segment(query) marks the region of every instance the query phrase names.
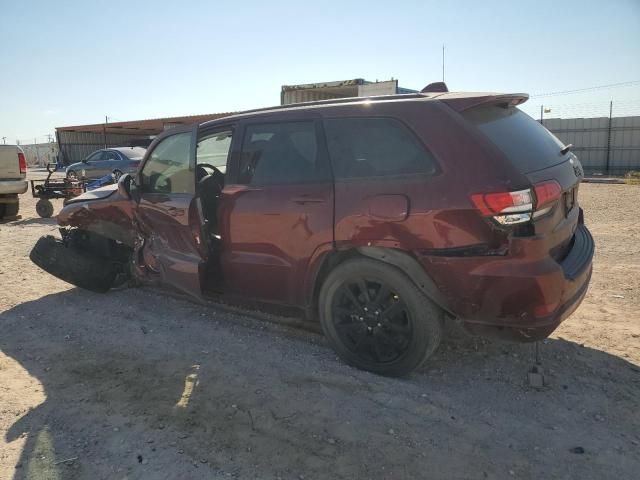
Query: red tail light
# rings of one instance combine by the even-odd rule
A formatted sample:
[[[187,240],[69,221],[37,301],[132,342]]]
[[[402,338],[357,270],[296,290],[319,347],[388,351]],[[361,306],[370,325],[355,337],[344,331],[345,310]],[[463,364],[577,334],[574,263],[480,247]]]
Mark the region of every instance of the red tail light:
[[[529,189],[511,192],[480,193],[471,195],[471,200],[483,216],[490,216],[498,222],[505,225],[522,223],[550,212],[553,206],[549,204],[559,199],[562,193],[561,185],[553,179],[536,184],[533,189]],[[546,208],[540,208],[546,205]]]
[[[485,216],[491,216],[498,222],[502,224],[513,224],[522,223],[530,220],[533,204],[531,190],[527,189],[513,192],[498,192],[478,194],[471,195],[471,199],[478,210]]]
[[[495,214],[530,210],[532,204],[531,191],[528,189],[514,192],[503,192],[480,194],[473,194],[471,197],[476,207],[480,210],[483,215],[493,215]],[[523,210],[521,209],[527,207]]]
[[[554,180],[549,180],[551,181],[546,181],[536,184],[534,188],[536,199],[536,209],[544,205],[559,199],[561,195],[562,191],[561,187],[558,182]]]
[[[26,174],[27,172],[27,164],[26,159],[24,153],[18,151],[19,169],[21,174]]]

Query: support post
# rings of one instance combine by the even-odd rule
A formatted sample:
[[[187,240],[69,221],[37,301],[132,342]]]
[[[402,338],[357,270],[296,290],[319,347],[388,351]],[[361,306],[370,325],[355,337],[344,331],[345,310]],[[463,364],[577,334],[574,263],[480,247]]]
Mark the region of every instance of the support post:
[[[544,107],[542,104],[540,107],[540,123],[543,124],[543,111]]]

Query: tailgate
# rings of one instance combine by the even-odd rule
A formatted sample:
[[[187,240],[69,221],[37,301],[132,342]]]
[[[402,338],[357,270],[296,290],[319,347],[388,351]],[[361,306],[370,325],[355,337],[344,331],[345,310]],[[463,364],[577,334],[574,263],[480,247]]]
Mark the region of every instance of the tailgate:
[[[562,163],[549,168],[529,173],[526,175],[533,185],[551,180],[555,181],[560,185],[561,193],[559,198],[545,206],[550,210],[545,213],[546,209],[535,213],[533,221],[535,228],[535,234],[546,237],[550,255],[559,261],[563,260],[570,248],[572,239],[578,225],[582,221],[578,199],[579,185],[582,178],[582,169],[578,160],[573,154],[569,154],[569,159]]]
[[[0,145],[0,180],[6,180],[10,179],[19,180],[23,178],[23,176],[20,172],[18,153],[18,149],[16,146],[6,145]]]
[[[505,159],[521,174],[527,178],[535,195],[535,209],[533,213],[534,234],[543,239],[548,250],[555,259],[561,260],[568,250],[580,219],[580,211],[578,203],[578,186],[583,176],[583,170],[576,156],[567,147],[542,125],[512,105],[488,103],[462,111],[462,116],[478,128],[502,153]],[[545,185],[551,190],[539,188]]]

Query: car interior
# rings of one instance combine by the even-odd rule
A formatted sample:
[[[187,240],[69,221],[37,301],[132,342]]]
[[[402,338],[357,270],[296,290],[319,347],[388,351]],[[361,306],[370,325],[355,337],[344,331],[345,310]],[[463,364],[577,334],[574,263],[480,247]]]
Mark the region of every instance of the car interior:
[[[218,235],[217,207],[220,196],[225,183],[225,176],[228,153],[231,145],[232,131],[224,131],[201,137],[197,143],[196,156],[196,187],[201,200],[206,231],[211,236]]]

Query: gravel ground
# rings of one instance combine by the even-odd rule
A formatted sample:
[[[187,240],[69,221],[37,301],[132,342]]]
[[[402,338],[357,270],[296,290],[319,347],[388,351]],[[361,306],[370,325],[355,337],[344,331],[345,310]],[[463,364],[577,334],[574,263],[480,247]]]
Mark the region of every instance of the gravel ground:
[[[640,197],[640,186],[583,184],[580,200],[598,246],[592,286],[581,308],[540,347],[548,386],[540,390],[527,387],[526,374],[532,363],[532,346],[508,344],[461,337],[445,341],[427,368],[406,379],[387,379],[342,365],[319,334],[262,321],[213,306],[201,306],[146,288],[120,290],[101,295],[79,290],[42,272],[29,261],[28,252],[39,236],[56,231],[55,221],[36,218],[33,199],[23,196],[22,219],[0,224],[0,479],[33,479],[325,479],[637,478],[640,467],[640,226],[633,219]]]

